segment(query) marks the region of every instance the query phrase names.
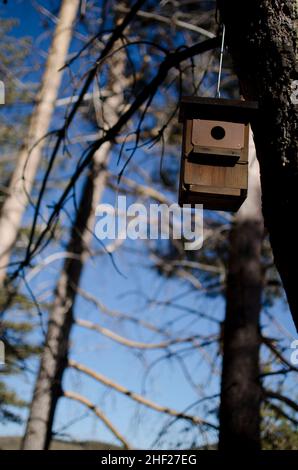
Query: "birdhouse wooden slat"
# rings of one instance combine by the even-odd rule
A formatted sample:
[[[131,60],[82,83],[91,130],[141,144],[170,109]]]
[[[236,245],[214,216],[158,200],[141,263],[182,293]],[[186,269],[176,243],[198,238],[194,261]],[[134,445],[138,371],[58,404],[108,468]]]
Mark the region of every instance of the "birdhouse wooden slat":
[[[206,209],[237,211],[247,196],[248,170],[249,123],[258,109],[257,103],[234,100],[203,98],[192,98],[186,97],[181,100],[179,120],[183,122],[183,137],[181,167],[180,175],[179,204],[203,204]]]

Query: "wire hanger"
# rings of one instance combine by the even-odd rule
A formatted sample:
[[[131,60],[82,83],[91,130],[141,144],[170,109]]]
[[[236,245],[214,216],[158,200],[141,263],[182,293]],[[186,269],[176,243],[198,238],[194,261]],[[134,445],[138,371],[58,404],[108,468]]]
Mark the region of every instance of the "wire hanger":
[[[220,90],[221,80],[223,61],[224,50],[225,44],[225,24],[222,24],[222,40],[220,52],[220,56],[219,67],[218,78],[216,94],[216,98],[220,98],[221,95]]]

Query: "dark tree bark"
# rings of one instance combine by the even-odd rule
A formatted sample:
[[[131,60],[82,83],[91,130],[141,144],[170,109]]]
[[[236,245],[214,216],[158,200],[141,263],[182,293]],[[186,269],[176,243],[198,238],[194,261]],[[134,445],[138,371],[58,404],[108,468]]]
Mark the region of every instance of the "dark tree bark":
[[[297,224],[296,220],[298,196],[298,155],[297,106],[293,103],[291,86],[293,81],[297,77],[296,62],[297,47],[296,42],[295,22],[297,13],[296,5],[293,0],[237,0],[218,0],[222,20],[225,24],[227,42],[240,83],[243,96],[247,99],[259,100],[259,116],[252,124],[257,152],[261,170],[262,204],[265,225],[268,230],[276,266],[280,274],[287,296],[294,322],[298,331],[298,304],[297,285],[298,273]]]
[[[259,323],[263,285],[263,277],[261,261],[261,252],[263,236],[263,222],[261,213],[259,171],[256,158],[254,154],[255,165],[250,167],[249,187],[248,198],[237,215],[235,223],[230,234],[230,251],[226,295],[226,316],[223,329],[223,363],[221,392],[219,448],[223,450],[246,449],[256,450],[260,448],[260,420],[261,386],[259,376],[259,356],[260,342]]]

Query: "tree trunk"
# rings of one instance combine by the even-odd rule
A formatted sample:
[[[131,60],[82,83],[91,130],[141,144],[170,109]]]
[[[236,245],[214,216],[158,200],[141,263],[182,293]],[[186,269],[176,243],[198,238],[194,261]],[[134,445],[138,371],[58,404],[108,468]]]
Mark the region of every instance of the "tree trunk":
[[[234,0],[228,2],[218,0],[223,22],[226,24],[227,41],[241,85],[243,95],[247,99],[259,100],[259,116],[252,124],[258,159],[260,164],[262,192],[262,203],[265,225],[268,229],[276,266],[282,279],[295,325],[298,331],[298,302],[297,289],[298,267],[297,232],[296,218],[298,194],[298,159],[297,114],[298,108],[293,99],[292,83],[297,77],[296,60],[297,47],[295,25],[297,18],[297,4],[292,0],[245,0],[241,2]]]
[[[26,430],[23,442],[23,450],[47,450],[50,443],[52,426],[57,402],[62,393],[61,386],[62,377],[68,361],[69,338],[73,321],[73,307],[84,263],[88,254],[88,249],[92,240],[96,205],[99,201],[105,187],[106,173],[105,167],[110,150],[110,144],[106,143],[96,155],[91,169],[84,186],[77,215],[72,228],[71,235],[67,250],[71,257],[66,260],[55,291],[55,300],[52,313],[50,315],[44,349],[42,354],[40,368],[36,383]]]
[[[263,278],[261,262],[261,251],[263,235],[263,222],[261,212],[259,172],[259,166],[253,151],[253,159],[250,163],[248,197],[238,213],[233,227],[230,234],[230,253],[227,280],[226,297],[226,316],[223,328],[223,365],[221,391],[219,448],[223,450],[232,450],[236,449],[253,450],[260,448],[260,417],[261,387],[259,377],[259,351],[260,345],[259,322],[263,284]]]
[[[8,190],[8,194],[1,209],[0,220],[0,286],[4,281],[11,253],[20,227],[22,217],[25,210],[41,157],[45,142],[44,138],[48,131],[54,109],[63,72],[60,70],[65,64],[66,59],[72,35],[72,30],[79,6],[80,0],[63,0],[62,2],[58,21],[49,53],[39,93],[37,97],[36,106],[32,114],[28,132],[28,136],[18,155],[16,166],[13,173]]]
[[[67,252],[76,256],[66,260],[56,289],[54,307],[49,319],[47,335],[44,350],[42,354],[40,368],[36,383],[26,431],[23,442],[23,450],[46,450],[49,446],[51,438],[53,421],[57,403],[62,393],[61,381],[68,362],[69,339],[73,322],[73,308],[84,264],[88,256],[93,234],[96,207],[104,191],[107,175],[107,166],[112,144],[107,142],[95,153],[90,171],[84,185],[77,215],[73,224],[69,243],[67,248]],[[120,51],[111,58],[111,64],[109,72],[109,78],[111,95],[104,104],[104,124],[110,126],[116,122],[124,104],[123,97],[123,91],[127,82],[124,75],[125,59],[125,52]],[[103,112],[98,112],[98,118],[102,117]]]

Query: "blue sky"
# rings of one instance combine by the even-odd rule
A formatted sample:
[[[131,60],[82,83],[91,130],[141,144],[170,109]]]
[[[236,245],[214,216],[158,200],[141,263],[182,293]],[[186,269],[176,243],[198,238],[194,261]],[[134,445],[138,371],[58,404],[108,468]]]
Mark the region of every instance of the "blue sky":
[[[87,264],[82,281],[82,288],[93,294],[110,309],[114,309],[152,322],[162,327],[176,319],[174,331],[181,334],[200,334],[217,333],[218,324],[202,320],[198,321],[195,315],[181,316],[182,307],[204,312],[221,322],[224,314],[224,301],[222,297],[208,298],[201,292],[190,290],[187,283],[159,277],[152,268],[142,242],[126,242],[123,248],[114,254],[114,260],[123,275],[117,272],[108,256],[103,254]],[[198,400],[201,386],[206,388],[202,396],[206,393],[213,395],[219,393],[220,363],[216,348],[212,348],[202,355],[199,350],[187,357],[187,366],[196,381],[196,391],[187,381],[181,365],[174,359],[160,362],[156,368],[150,369],[150,363],[162,356],[162,352],[150,352],[143,356],[94,333],[75,326],[73,331],[71,345],[72,357],[134,391],[141,393],[145,383],[147,396],[158,403],[182,410]],[[137,411],[136,405],[126,397],[111,392],[94,381],[69,370],[65,375],[64,385],[65,389],[73,390],[87,396],[104,409],[109,418],[136,447],[145,448],[151,446],[157,431],[164,421],[158,414],[141,408]],[[77,404],[64,399],[59,404],[54,429],[59,430],[67,423],[82,417],[78,422],[65,431],[75,438],[81,440],[89,439],[116,442],[103,425],[89,413],[85,416],[86,409]],[[46,51],[49,43],[49,36],[45,36],[43,40],[36,42],[43,30],[41,17],[29,0],[9,0],[7,6],[1,6],[0,11],[3,16],[19,18],[19,24],[14,30],[15,36],[32,36],[34,48]],[[77,317],[95,321],[125,336],[139,341],[156,342],[162,339],[131,324],[116,322],[103,315],[91,304],[81,298],[76,302],[75,312]],[[61,263],[57,262],[50,265],[33,280],[31,288],[43,293],[53,288],[58,277]],[[8,382],[24,397],[29,400],[32,387],[32,373],[16,378],[10,378]],[[293,335],[294,329],[287,309],[283,301],[279,301],[272,311]],[[10,424],[0,429],[1,435],[14,434],[21,434],[23,427]],[[174,426],[166,441],[166,445],[170,446],[172,442],[178,442],[182,427]],[[156,306],[153,302],[169,300],[177,296],[178,308]],[[113,201],[113,194],[107,190],[103,201]],[[140,151],[136,156],[136,162],[140,162],[145,156]],[[45,1],[40,3],[44,5],[51,6],[57,2]],[[215,371],[210,380],[210,365],[215,367]],[[38,74],[27,78],[38,82]],[[32,361],[29,367],[36,368],[36,361]],[[74,132],[82,133],[82,129],[75,128]],[[64,97],[64,86],[59,94]],[[198,407],[198,413],[203,412],[203,407]],[[61,119],[64,115],[60,113],[57,119]],[[215,438],[214,434],[210,434],[210,440]],[[56,197],[54,192],[50,197]]]

